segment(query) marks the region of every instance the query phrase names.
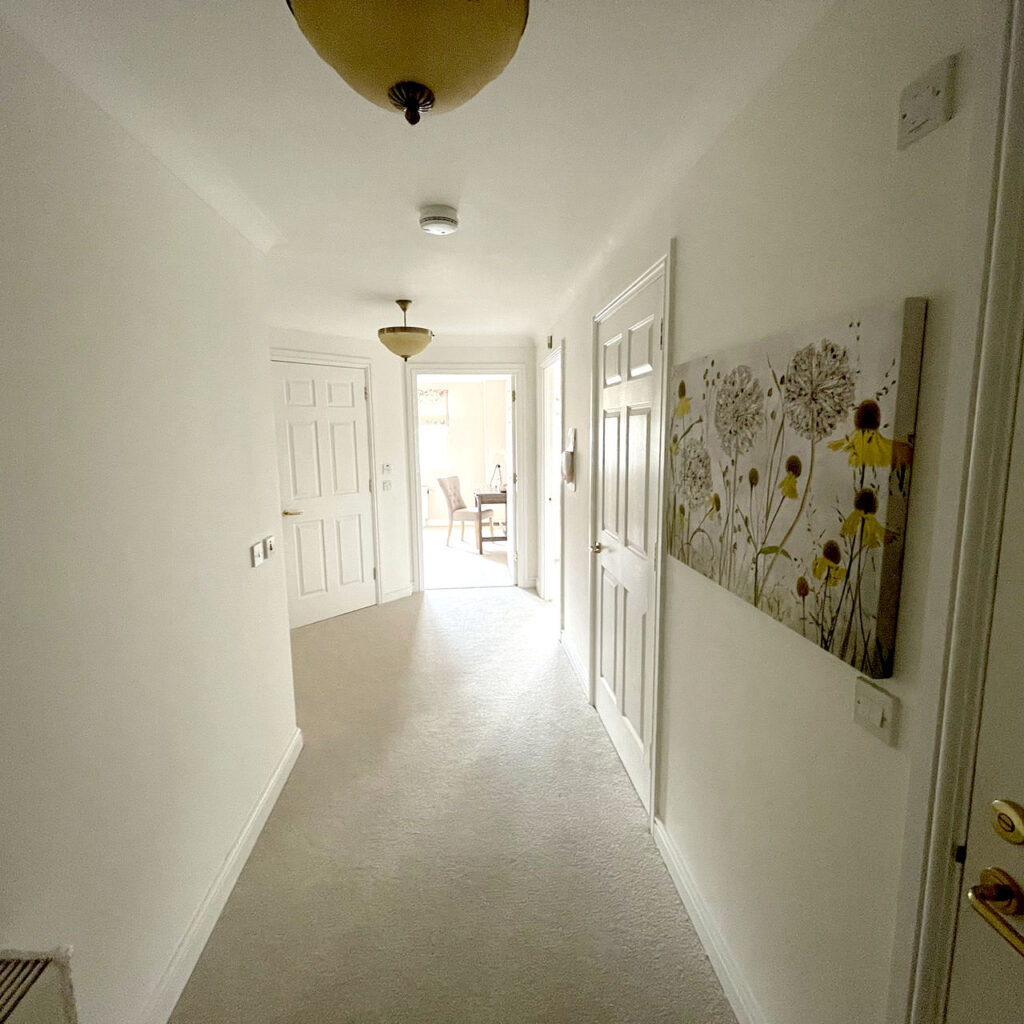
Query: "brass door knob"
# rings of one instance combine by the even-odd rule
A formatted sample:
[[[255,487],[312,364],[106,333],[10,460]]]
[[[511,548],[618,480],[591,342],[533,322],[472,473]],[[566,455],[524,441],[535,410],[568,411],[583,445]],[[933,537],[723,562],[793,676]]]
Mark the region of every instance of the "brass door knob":
[[[967,894],[968,902],[990,926],[1020,954],[1024,957],[1024,936],[1007,921],[1003,915],[1016,916],[1024,915],[1024,893],[1013,877],[1001,868],[993,867],[981,871],[979,884],[970,888]]]
[[[591,545],[589,549],[591,553],[599,553],[604,549],[600,541]]]

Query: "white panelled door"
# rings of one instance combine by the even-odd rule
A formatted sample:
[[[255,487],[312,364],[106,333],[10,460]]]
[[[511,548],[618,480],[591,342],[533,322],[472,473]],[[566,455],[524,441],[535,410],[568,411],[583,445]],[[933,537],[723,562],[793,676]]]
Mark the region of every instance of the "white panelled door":
[[[596,487],[597,534],[595,614],[591,632],[594,639],[595,703],[602,720],[645,806],[650,796],[657,588],[658,472],[661,441],[661,342],[665,278],[659,273],[598,321],[598,352],[599,422],[594,439],[599,448]]]
[[[365,370],[284,362],[273,363],[276,391],[275,407],[282,507],[283,552],[285,557],[290,621],[293,628],[376,603],[373,515]]]
[[[1021,667],[1024,662],[1024,634],[1019,623],[1024,591],[1024,414],[1024,378],[1018,396],[995,599],[972,795],[965,864],[952,974],[947,1024],[1003,1024],[1024,1020],[1024,898],[1010,906],[999,899],[1012,894],[995,889],[1006,880],[981,873],[993,868],[1005,873],[1014,884],[1024,888],[1024,829],[1014,829],[1024,812],[995,802],[1024,807],[1024,699],[1021,684]],[[987,897],[984,915],[973,910],[966,896],[972,886],[976,896]],[[1004,936],[999,928],[1012,929]],[[1020,937],[1013,943],[1012,931]]]

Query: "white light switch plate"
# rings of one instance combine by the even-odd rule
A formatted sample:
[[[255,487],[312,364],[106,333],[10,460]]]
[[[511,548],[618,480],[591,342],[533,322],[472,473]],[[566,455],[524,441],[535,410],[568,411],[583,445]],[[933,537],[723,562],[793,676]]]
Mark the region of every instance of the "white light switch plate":
[[[261,541],[252,545],[250,550],[252,567],[258,567],[264,560],[264,553],[263,542]]]
[[[951,56],[936,64],[916,80],[905,87],[900,96],[897,147],[903,149],[951,119],[953,115],[953,96],[957,57]]]
[[[900,703],[898,698],[889,693],[867,678],[858,677],[855,687],[854,721],[861,725],[888,745],[897,746],[897,721]]]

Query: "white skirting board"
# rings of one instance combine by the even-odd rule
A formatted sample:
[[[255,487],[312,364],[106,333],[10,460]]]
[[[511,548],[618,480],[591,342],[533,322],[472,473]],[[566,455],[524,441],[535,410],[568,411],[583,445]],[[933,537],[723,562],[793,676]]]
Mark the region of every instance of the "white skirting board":
[[[297,727],[268,783],[258,800],[207,893],[194,915],[155,991],[142,1020],[146,1024],[166,1024],[202,952],[230,894],[302,749],[303,741],[301,730]]]
[[[653,837],[683,903],[720,982],[739,1024],[768,1024],[767,1019],[741,975],[739,968],[711,916],[678,849],[659,818],[655,818],[652,830]]]
[[[590,691],[588,673],[574,651],[566,641],[565,635],[564,631],[560,633],[560,642],[569,662],[575,673],[589,702],[590,699]]]
[[[381,603],[388,603],[392,601],[412,596],[413,592],[413,588],[411,584],[404,587],[382,593]]]

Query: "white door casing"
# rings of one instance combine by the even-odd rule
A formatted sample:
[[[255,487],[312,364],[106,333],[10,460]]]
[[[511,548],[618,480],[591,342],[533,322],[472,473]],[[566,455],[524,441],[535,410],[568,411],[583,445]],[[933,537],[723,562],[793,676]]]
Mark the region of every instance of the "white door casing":
[[[593,443],[597,451],[592,500],[596,514],[594,573],[592,577],[592,674],[595,706],[645,806],[650,811],[657,647],[659,527],[659,486],[664,372],[662,347],[665,300],[665,266],[661,263],[595,318],[597,396]]]
[[[285,559],[290,621],[294,628],[376,603],[373,508],[366,370],[359,368],[274,361],[275,409],[282,506],[282,547]]]
[[[1024,954],[1016,950],[966,902],[967,889],[978,884],[982,870],[993,866],[1005,870],[1019,884],[1024,886],[1024,846],[1009,842],[992,819],[991,802],[1001,798],[1024,806],[1024,710],[1019,669],[1024,662],[1024,633],[1020,628],[1020,609],[1024,596],[1024,458],[1024,418],[1018,401],[992,623],[967,839],[965,863],[946,1024],[999,1024],[1024,1017]],[[1003,916],[1017,932],[1024,934],[1024,916]],[[1000,819],[1008,830],[1007,816]]]

